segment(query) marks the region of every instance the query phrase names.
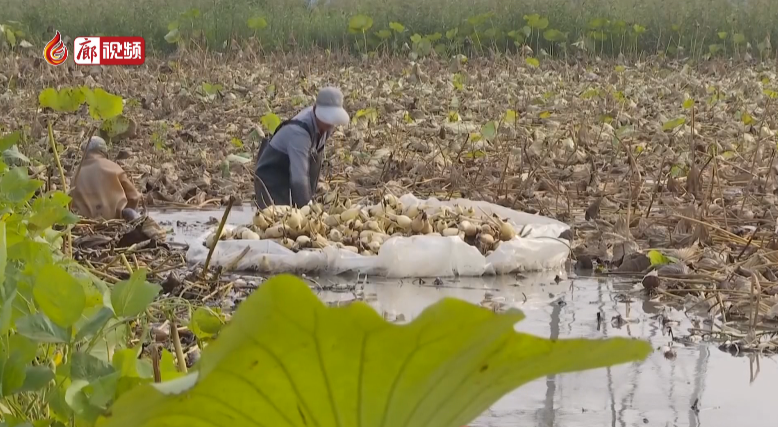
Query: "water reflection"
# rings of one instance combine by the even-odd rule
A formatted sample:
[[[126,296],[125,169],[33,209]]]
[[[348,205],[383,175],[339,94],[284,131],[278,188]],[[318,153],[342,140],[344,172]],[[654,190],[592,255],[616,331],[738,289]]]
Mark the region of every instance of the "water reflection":
[[[643,362],[589,371],[550,376],[531,382],[501,399],[473,423],[472,427],[554,426],[558,427],[599,426],[660,426],[709,427],[740,425],[770,425],[773,418],[773,383],[778,374],[775,358],[759,360],[755,357],[733,357],[712,346],[702,345],[686,347],[675,345],[677,356],[672,360],[665,359],[662,351],[656,351]],[[431,280],[419,285],[411,280],[398,281],[369,277],[364,288],[365,295],[374,294],[375,302],[371,303],[378,311],[402,314],[408,321],[442,297],[456,297],[476,304],[482,301],[487,290],[506,304],[520,308],[528,317],[516,325],[517,330],[551,338],[578,338],[633,337],[649,340],[658,350],[670,342],[659,320],[651,319],[663,310],[655,304],[638,299],[631,303],[629,317],[639,321],[615,327],[610,320],[618,314],[626,317],[626,304],[616,296],[634,290],[633,283],[581,277],[555,282],[555,272],[514,277],[444,279],[442,286],[434,286]],[[153,216],[176,230],[172,240],[188,243],[204,232],[209,217],[221,219],[221,211],[186,211],[182,212],[155,212]],[[693,325],[683,312],[671,311],[669,317],[680,324],[673,326],[675,333],[681,335]],[[229,223],[248,223],[251,219],[251,208],[233,208]],[[320,292],[320,298],[327,301],[343,301],[355,298],[352,293]],[[313,277],[321,283],[345,281],[353,283],[354,277]],[[598,325],[597,312],[602,313],[602,322]]]
[[[643,362],[590,371],[545,377],[532,382],[504,397],[470,426],[476,427],[549,426],[565,427],[590,426],[664,426],[715,427],[769,416],[769,384],[763,371],[758,380],[749,386],[749,358],[734,358],[714,347],[703,345],[690,347],[676,346],[677,357],[673,360],[665,359],[662,351],[657,351]],[[580,278],[555,282],[553,274],[528,274],[522,281],[511,277],[444,280],[444,287],[431,286],[431,280],[421,286],[409,280],[400,282],[369,278],[364,290],[366,294],[376,294],[376,310],[396,312],[409,320],[442,297],[451,296],[479,304],[486,290],[505,299],[505,303],[522,309],[528,318],[516,325],[518,330],[553,339],[580,337],[600,338],[621,336],[648,339],[657,350],[670,343],[670,337],[663,334],[660,320],[651,318],[660,312],[657,305],[636,300],[630,305],[630,317],[639,321],[616,328],[609,320],[618,314],[626,315],[626,304],[615,296],[633,289],[633,284]],[[681,324],[673,327],[678,335],[693,325],[683,313],[671,310],[669,316]],[[351,294],[326,292],[320,296],[326,300],[346,300],[354,298]],[[761,365],[761,371],[769,370],[772,375],[778,374],[775,363]],[[597,311],[603,314],[603,322],[597,331]],[[349,280],[342,278],[316,278],[316,280]],[[699,402],[699,414],[692,408],[695,401]]]
[[[554,399],[556,392],[556,381],[557,375],[551,375],[546,377],[546,390],[543,410],[538,411],[538,420],[542,426],[555,426]],[[560,315],[563,305],[558,303],[553,303],[550,319],[550,333],[549,338],[555,340],[559,338],[560,328]],[[571,322],[568,326],[572,324]]]

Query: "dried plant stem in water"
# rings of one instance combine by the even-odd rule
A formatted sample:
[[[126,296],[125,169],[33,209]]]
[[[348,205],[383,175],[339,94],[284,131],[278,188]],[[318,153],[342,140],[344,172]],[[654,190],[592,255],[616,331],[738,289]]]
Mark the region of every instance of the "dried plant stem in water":
[[[235,200],[235,196],[230,196],[229,201],[219,225],[216,232],[216,236],[221,236],[228,217]],[[217,244],[218,244],[219,239],[214,239],[213,243],[210,248],[203,268],[202,275],[203,279],[206,276],[213,253]]]

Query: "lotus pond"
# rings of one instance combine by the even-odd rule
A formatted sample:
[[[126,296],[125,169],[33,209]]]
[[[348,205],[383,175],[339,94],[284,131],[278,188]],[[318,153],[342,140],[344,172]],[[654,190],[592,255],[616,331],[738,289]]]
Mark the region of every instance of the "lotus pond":
[[[502,398],[470,425],[474,427],[552,426],[567,427],[602,425],[629,426],[725,426],[740,422],[759,422],[770,417],[769,391],[778,369],[774,359],[753,353],[738,353],[705,334],[713,329],[705,310],[672,308],[650,300],[641,294],[640,279],[594,277],[589,273],[576,274],[572,270],[568,273],[546,272],[496,277],[400,280],[375,277],[335,276],[305,278],[321,300],[332,306],[343,306],[357,299],[365,300],[388,320],[400,322],[410,321],[424,309],[445,297],[453,297],[500,311],[512,306],[521,309],[528,318],[517,324],[517,330],[550,339],[575,338],[635,337],[648,340],[656,350],[646,360],[597,370],[549,376],[533,381]],[[191,244],[222,217],[223,210],[163,210],[150,213],[162,224],[172,229],[169,240],[183,244]],[[253,214],[251,206],[233,207],[228,220],[232,223],[250,222]],[[229,310],[245,296],[240,292],[231,292],[220,305]],[[232,278],[250,288],[264,279],[258,277]]]

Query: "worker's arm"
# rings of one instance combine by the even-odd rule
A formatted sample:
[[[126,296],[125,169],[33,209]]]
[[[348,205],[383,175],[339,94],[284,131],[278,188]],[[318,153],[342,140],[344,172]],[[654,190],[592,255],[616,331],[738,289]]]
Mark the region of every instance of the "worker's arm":
[[[290,133],[290,138],[285,139],[286,148],[290,163],[290,174],[291,202],[298,207],[304,206],[311,200],[312,190],[310,186],[310,178],[309,174],[310,166],[310,156],[311,142],[307,132],[303,131],[299,132]]]
[[[139,192],[138,192],[126,173],[122,172],[119,178],[121,185],[124,190],[127,201],[126,208],[137,210],[141,197]]]

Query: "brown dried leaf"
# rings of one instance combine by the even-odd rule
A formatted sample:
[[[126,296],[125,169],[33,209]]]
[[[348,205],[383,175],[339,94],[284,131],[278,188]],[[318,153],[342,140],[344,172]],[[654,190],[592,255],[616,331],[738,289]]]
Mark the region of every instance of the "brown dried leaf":
[[[645,255],[641,253],[633,253],[625,256],[623,261],[616,271],[624,273],[630,272],[631,273],[637,273],[642,272],[649,268],[651,265],[650,259]]]
[[[604,197],[605,196],[601,196],[594,201],[585,211],[585,220],[590,221],[599,218],[600,210],[600,206]]]

